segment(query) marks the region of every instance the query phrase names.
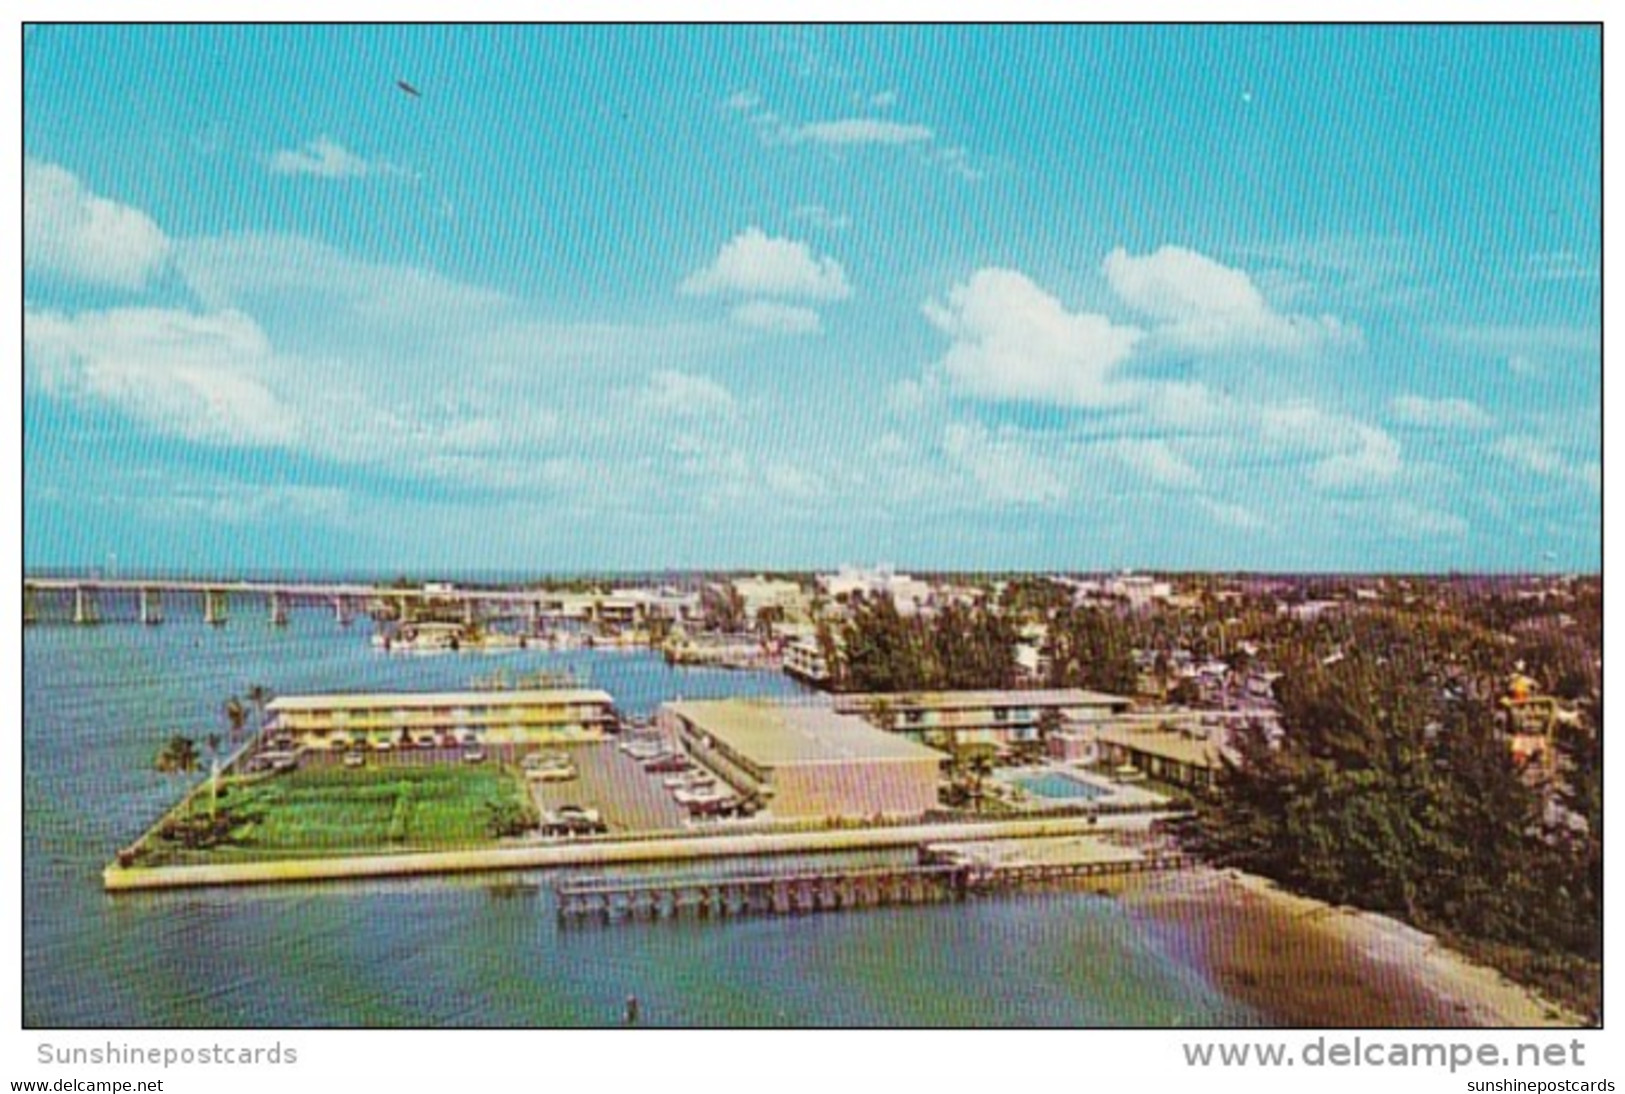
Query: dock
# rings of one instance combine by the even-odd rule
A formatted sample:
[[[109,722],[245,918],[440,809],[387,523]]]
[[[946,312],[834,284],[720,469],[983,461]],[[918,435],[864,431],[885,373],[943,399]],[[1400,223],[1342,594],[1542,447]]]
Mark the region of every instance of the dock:
[[[701,919],[728,919],[744,916],[802,914],[947,902],[1056,883],[1179,869],[1192,864],[1186,855],[1171,851],[1129,852],[1113,857],[1090,856],[1069,861],[984,863],[967,860],[943,861],[929,849],[921,847],[921,864],[732,875],[678,875],[610,881],[600,880],[563,882],[554,889],[560,923],[604,922],[617,923],[691,916]]]

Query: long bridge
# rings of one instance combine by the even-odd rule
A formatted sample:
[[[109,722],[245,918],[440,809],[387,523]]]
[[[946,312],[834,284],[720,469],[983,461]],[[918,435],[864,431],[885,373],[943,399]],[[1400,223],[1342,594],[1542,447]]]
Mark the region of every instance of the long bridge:
[[[359,612],[405,622],[430,612],[459,615],[467,625],[495,617],[526,619],[534,629],[565,620],[630,622],[647,617],[654,598],[520,589],[467,588],[432,584],[410,587],[338,582],[297,582],[146,578],[62,577],[24,577],[24,623],[33,624],[52,619],[88,626],[108,620],[105,604],[116,599],[135,605],[132,621],[155,626],[165,620],[164,603],[184,598],[201,603],[204,623],[217,626],[228,622],[232,600],[264,603],[270,624],[285,626],[292,606],[320,606],[331,610],[337,623],[347,626]]]
[[[595,880],[560,883],[555,889],[557,915],[562,923],[600,922],[615,923],[690,915],[705,919],[725,919],[743,916],[799,914],[943,902],[1046,884],[1181,869],[1192,864],[1182,853],[1166,851],[1147,854],[1134,853],[1100,860],[1051,863],[987,863],[961,862],[715,876],[682,875],[609,881]]]

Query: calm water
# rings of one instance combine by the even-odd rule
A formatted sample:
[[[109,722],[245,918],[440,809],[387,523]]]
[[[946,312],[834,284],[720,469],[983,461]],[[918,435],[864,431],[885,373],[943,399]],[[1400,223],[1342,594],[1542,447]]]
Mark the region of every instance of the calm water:
[[[385,657],[368,648],[366,620],[345,631],[321,612],[296,613],[284,631],[244,604],[225,629],[208,629],[172,603],[164,626],[34,626],[25,635],[25,899],[24,1020],[31,1026],[550,1026],[615,1024],[627,995],[638,995],[644,1024],[719,1026],[778,1025],[1239,1025],[1257,1018],[1172,957],[1178,941],[1156,940],[1110,900],[1083,894],[1035,895],[967,904],[737,922],[722,926],[683,921],[609,928],[557,928],[551,904],[551,874],[533,873],[536,890],[506,886],[512,876],[106,896],[98,887],[101,866],[178,796],[182,784],[150,770],[153,753],[177,729],[198,737],[221,728],[224,698],[261,682],[279,693],[366,688],[460,688],[480,674],[569,668],[613,694],[624,713],[645,714],[668,697],[795,693],[798,687],[778,675],[670,668],[649,652],[528,652],[501,656]]]

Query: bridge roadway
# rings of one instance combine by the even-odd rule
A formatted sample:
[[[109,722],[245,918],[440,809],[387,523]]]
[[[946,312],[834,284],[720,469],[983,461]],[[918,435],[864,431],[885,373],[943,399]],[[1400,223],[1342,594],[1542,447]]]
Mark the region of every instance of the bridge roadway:
[[[391,604],[404,619],[411,607],[429,604],[451,605],[463,611],[465,622],[474,623],[483,608],[488,614],[493,608],[527,616],[534,622],[564,618],[587,619],[602,618],[605,601],[624,602],[627,598],[521,589],[405,587],[335,582],[291,582],[160,578],[32,577],[24,578],[25,622],[37,622],[39,596],[72,597],[74,623],[85,624],[100,622],[99,593],[135,593],[139,599],[139,621],[146,623],[162,622],[162,600],[166,594],[196,596],[204,601],[206,622],[224,623],[230,597],[264,598],[273,623],[285,623],[287,608],[294,603],[325,603],[333,606],[339,622],[346,624],[358,605]]]

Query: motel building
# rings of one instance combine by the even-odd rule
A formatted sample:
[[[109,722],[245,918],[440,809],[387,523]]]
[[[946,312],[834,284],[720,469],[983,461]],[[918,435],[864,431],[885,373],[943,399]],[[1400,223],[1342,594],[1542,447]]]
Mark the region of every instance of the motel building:
[[[1203,788],[1213,785],[1227,750],[1223,744],[1223,731],[1216,728],[1114,727],[1101,730],[1094,740],[1099,762],[1111,769],[1120,779],[1149,778],[1187,788]]]
[[[611,695],[601,690],[569,689],[538,689],[426,693],[361,693],[282,696],[268,704],[267,740],[283,739],[292,747],[313,756],[355,750],[378,752],[415,749],[481,749],[507,760],[536,747],[602,739],[616,721]]]
[[[978,743],[1002,747],[1040,740],[1039,721],[1046,711],[1056,711],[1065,730],[1098,725],[1130,710],[1134,702],[1129,698],[1081,689],[1038,689],[1030,690],[978,690],[900,693],[854,693],[834,696],[835,710],[859,716],[880,727],[930,744],[948,745]]]
[[[741,794],[759,796],[775,817],[915,817],[938,805],[938,785],[947,755],[899,736],[882,732],[857,717],[840,714],[825,705],[803,705],[762,700],[729,699],[712,701],[666,702],[656,716],[661,729]]]

